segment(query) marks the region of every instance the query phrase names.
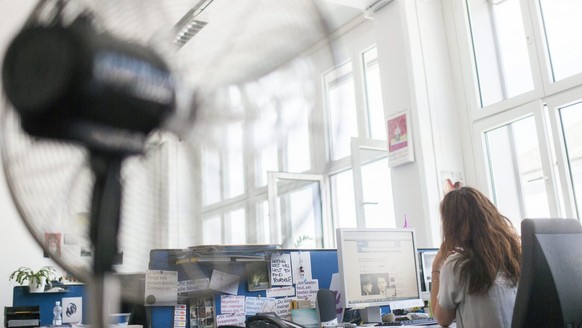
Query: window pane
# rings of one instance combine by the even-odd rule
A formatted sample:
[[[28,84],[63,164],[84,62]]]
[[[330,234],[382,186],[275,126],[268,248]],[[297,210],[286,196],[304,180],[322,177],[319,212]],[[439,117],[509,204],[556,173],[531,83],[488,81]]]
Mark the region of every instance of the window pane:
[[[582,139],[582,103],[579,103],[566,107],[560,109],[560,113],[561,123],[564,135],[570,171],[570,176],[573,185],[578,217],[580,218],[582,207],[582,142],[580,142]]]
[[[582,40],[579,36],[579,32],[582,30],[582,1],[578,0],[540,0],[540,5],[542,13],[545,32],[547,49],[549,55],[553,78],[553,82],[582,72]]]
[[[222,244],[222,227],[221,220],[220,216],[213,216],[204,219],[203,224],[203,229],[204,233],[202,234],[203,238],[203,244],[208,245],[213,245]]]
[[[540,151],[536,136],[535,117],[531,116],[490,131],[486,132],[487,149],[495,202],[502,213],[512,220],[515,226],[519,229],[521,220],[526,217],[532,218],[541,217],[549,217],[549,207],[547,193],[545,187],[545,180],[542,170]]]
[[[232,211],[228,213],[226,213],[225,218],[228,232],[227,237],[226,243],[231,244],[246,244],[246,214],[244,208],[240,208]],[[212,234],[212,231],[207,232]]]
[[[339,225],[336,227],[353,228],[357,227],[357,219],[356,212],[352,170],[346,170],[330,177],[331,183],[332,204],[334,221]]]
[[[302,100],[296,99],[298,100],[289,102],[284,105],[284,121],[288,122],[289,130],[287,137],[286,157],[287,167],[287,171],[298,173],[305,172],[311,169],[309,121],[309,108],[304,104]]]
[[[491,1],[473,0],[467,0],[473,48],[475,58],[481,105],[483,107],[529,91],[534,88],[520,4],[520,0]]]
[[[384,116],[379,69],[377,58],[377,48],[375,47],[363,53],[365,80],[366,97],[368,122],[369,137],[375,139],[386,140],[386,126]]]
[[[261,244],[266,244],[270,243],[270,232],[271,230],[270,226],[268,201],[263,201],[258,204],[257,209],[257,243]]]
[[[322,210],[319,181],[312,181],[289,179],[277,179],[278,201],[278,208],[281,225],[280,230],[281,245],[285,248],[323,248]]]
[[[278,149],[277,138],[270,136],[266,136],[263,134],[277,124],[277,114],[276,110],[272,104],[265,106],[260,113],[260,117],[257,120],[253,129],[253,138],[256,150],[258,151],[256,163],[256,174],[255,183],[257,187],[263,186],[267,184],[267,171],[279,171],[278,162]]]
[[[311,248],[322,247],[321,214],[321,204],[319,192],[319,183],[313,182],[299,190],[290,193],[289,197],[291,220],[291,239],[294,247],[303,248]]]
[[[355,98],[354,83],[352,72],[352,64],[349,62],[326,74],[324,78],[326,87],[327,97],[327,105],[331,145],[331,157],[333,161],[344,157],[350,155],[350,143],[351,137],[358,137],[357,125],[356,104]]]
[[[245,182],[243,159],[243,134],[242,123],[235,123],[229,125],[226,130],[227,151],[225,154],[225,162],[224,160],[225,172],[224,180],[225,186],[225,197],[229,198],[240,195],[244,192],[244,180]]]
[[[203,174],[202,178],[203,184],[203,201],[204,205],[209,205],[217,202],[221,200],[220,173],[220,157],[217,151],[211,149],[205,148],[203,152]]]
[[[389,169],[387,157],[364,165],[362,165],[362,176],[365,222],[366,228],[396,228],[392,191]]]

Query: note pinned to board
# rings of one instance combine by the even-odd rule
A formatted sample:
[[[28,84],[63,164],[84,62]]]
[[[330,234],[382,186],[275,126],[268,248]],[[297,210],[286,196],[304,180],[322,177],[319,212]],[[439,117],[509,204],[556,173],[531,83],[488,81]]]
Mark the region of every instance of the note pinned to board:
[[[217,270],[213,270],[208,288],[218,291],[233,295],[238,295],[238,288],[239,284],[240,276],[223,272]]]
[[[281,253],[273,253],[271,256],[271,286],[284,286],[293,284],[292,274],[291,267],[291,256],[289,253],[285,254]]]
[[[281,287],[271,288],[266,290],[266,296],[269,297],[273,298],[278,297],[283,297],[294,296],[295,294],[295,288],[292,286],[283,286],[285,287]]]
[[[319,289],[318,279],[313,279],[315,280],[304,281],[298,282],[296,285],[296,295],[297,299],[310,300],[315,302],[316,300],[317,293]]]
[[[218,327],[223,326],[234,326],[245,327],[245,323],[246,319],[245,313],[237,313],[235,314],[221,314],[216,316],[217,325]]]
[[[178,286],[178,292],[182,293],[183,292],[191,292],[204,290],[209,288],[209,278],[199,278],[197,279],[191,280],[179,281]]]
[[[226,314],[245,313],[245,296],[225,295],[221,295],[221,313]]]
[[[292,299],[290,298],[285,298],[281,299],[277,299],[276,302],[276,314],[280,317],[287,320],[291,320],[291,303]]]
[[[82,321],[83,306],[82,297],[63,297],[62,300],[62,323],[81,323]]]
[[[177,304],[178,273],[174,271],[150,270],[146,270],[145,289],[145,306],[172,306]]]
[[[275,298],[257,297],[246,297],[245,304],[245,311],[246,315],[254,315],[261,312],[274,312],[275,304],[274,306]]]
[[[302,251],[298,252],[290,252],[291,257],[293,278],[293,283],[295,284],[301,281],[307,281],[312,280],[311,255],[310,251]]]
[[[336,313],[338,320],[338,322],[342,322],[344,314],[344,309],[342,306],[342,299],[343,295],[341,294],[340,287],[340,280],[339,273],[334,273],[333,272],[329,290],[333,290],[336,295]]]

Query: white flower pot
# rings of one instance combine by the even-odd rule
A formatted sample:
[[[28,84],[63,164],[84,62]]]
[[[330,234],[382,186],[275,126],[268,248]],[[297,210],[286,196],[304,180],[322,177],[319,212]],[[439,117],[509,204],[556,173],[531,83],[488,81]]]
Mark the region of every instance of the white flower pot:
[[[36,285],[38,284],[34,281],[29,282],[29,292],[32,293],[40,293],[44,292],[46,281],[43,279],[40,285]]]

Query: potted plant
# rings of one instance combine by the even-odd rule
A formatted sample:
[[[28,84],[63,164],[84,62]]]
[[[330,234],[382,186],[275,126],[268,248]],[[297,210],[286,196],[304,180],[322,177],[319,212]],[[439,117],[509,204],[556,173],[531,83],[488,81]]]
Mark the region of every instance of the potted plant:
[[[36,292],[36,293],[44,291],[47,281],[48,282],[55,278],[55,269],[51,266],[46,266],[35,272],[31,269],[27,267],[21,267],[13,272],[12,273],[9,278],[9,280],[15,280],[18,284],[23,285],[28,281],[29,291],[32,293]]]

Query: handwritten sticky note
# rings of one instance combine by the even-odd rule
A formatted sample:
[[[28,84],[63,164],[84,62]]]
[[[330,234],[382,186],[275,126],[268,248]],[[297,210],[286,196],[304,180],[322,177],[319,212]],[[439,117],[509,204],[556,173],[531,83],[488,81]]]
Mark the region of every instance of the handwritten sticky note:
[[[178,275],[176,271],[146,270],[145,293],[145,306],[162,306],[177,305],[177,297]]]
[[[224,314],[245,313],[245,296],[221,295],[221,313]]]
[[[209,288],[209,283],[210,279],[208,278],[199,278],[199,279],[180,281],[179,280],[178,287],[178,291],[179,293],[186,292],[190,292],[204,290]]]
[[[300,251],[302,252],[290,252],[292,264],[293,283],[296,283],[300,281],[312,280],[311,260],[311,256],[309,252]]]
[[[291,261],[290,254],[283,254],[273,253],[271,256],[271,285],[274,286],[288,285],[292,285],[293,281],[292,282]]]
[[[237,326],[244,327],[246,318],[244,313],[238,313],[234,314],[221,314],[216,316],[217,324],[218,327],[223,326]]]
[[[209,284],[209,288],[215,290],[223,292],[228,294],[237,295],[238,293],[238,287],[240,278],[239,276],[223,272],[217,270],[213,270]]]
[[[302,299],[315,301],[316,299],[317,293],[319,289],[318,281],[316,278],[315,280],[303,281],[297,283],[296,286],[296,295],[297,299]]]

